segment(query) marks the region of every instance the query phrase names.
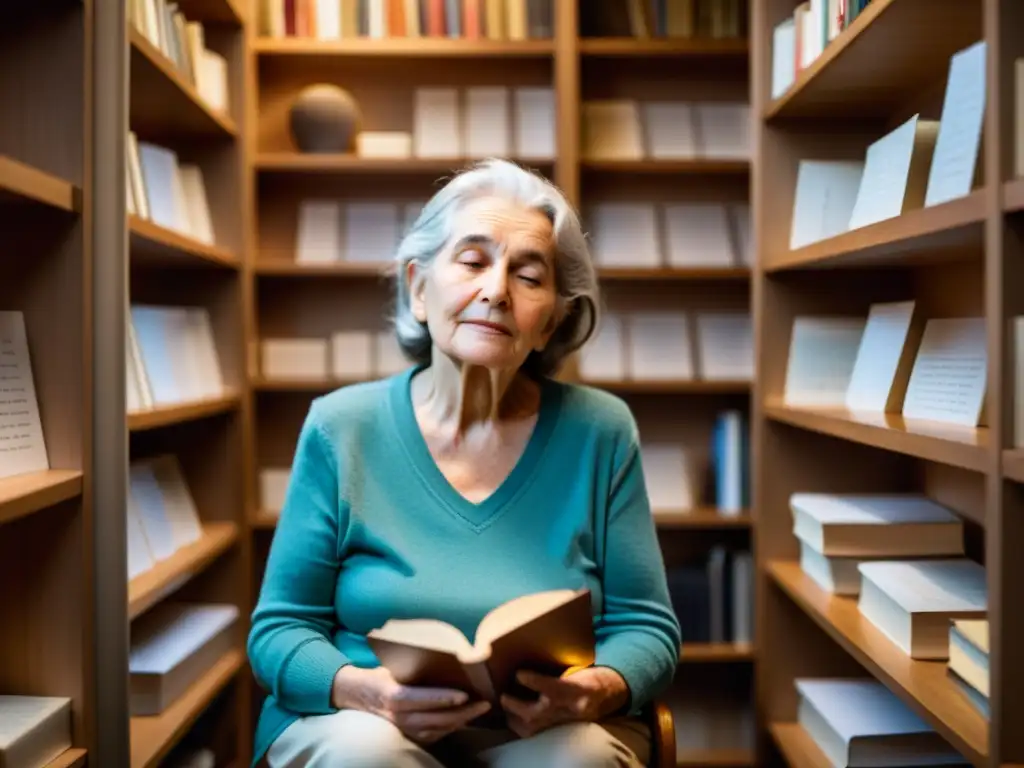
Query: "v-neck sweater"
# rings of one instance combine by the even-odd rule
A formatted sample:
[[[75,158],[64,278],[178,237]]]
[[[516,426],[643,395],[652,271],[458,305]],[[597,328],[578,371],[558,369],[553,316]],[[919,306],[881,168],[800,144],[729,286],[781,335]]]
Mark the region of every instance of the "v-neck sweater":
[[[619,671],[630,689],[630,711],[635,712],[671,683],[678,657],[680,629],[669,598],[663,562],[644,484],[636,423],[624,402],[608,392],[544,378],[536,424],[516,465],[492,495],[479,503],[469,501],[450,485],[434,460],[416,420],[410,382],[420,366],[386,379],[348,386],[314,400],[300,430],[284,505],[274,535],[248,640],[248,656],[257,680],[268,692],[256,731],[254,764],[297,717],[332,713],[331,683],[342,666],[376,667],[379,661],[366,642],[366,633],[392,618],[436,618],[452,624],[472,640],[478,623],[489,610],[510,599],[536,591],[565,588],[590,590],[597,642],[596,663]]]

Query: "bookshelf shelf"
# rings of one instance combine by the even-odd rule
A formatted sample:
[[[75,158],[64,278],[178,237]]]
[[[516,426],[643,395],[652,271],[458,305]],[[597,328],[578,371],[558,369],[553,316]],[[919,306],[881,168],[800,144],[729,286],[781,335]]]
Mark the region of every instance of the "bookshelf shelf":
[[[35,203],[65,211],[72,212],[78,209],[79,191],[72,183],[8,157],[0,155],[0,204],[8,202],[18,203],[27,202]]]
[[[228,685],[241,669],[245,661],[244,654],[239,650],[231,650],[223,656],[195,683],[183,693],[179,699],[158,716],[146,717],[132,717],[130,724],[131,748],[131,768],[152,768],[158,765],[216,696]]]
[[[752,645],[744,643],[684,643],[681,648],[679,660],[681,664],[698,663],[725,663],[750,661],[754,659],[754,649]]]
[[[600,380],[588,379],[582,383],[622,394],[738,394],[749,393],[752,382],[740,380],[736,381],[712,380]]]
[[[1024,483],[1024,449],[1010,449],[1004,451],[1002,456],[1003,472],[1003,476],[1018,483]]]
[[[1003,186],[1003,210],[1009,213],[1024,210],[1024,179],[1015,179],[1007,182]]]
[[[368,174],[372,173],[408,175],[448,174],[473,162],[470,158],[431,159],[417,158],[389,159],[366,158],[343,154],[307,154],[283,152],[279,153],[260,153],[253,164],[257,170],[266,173],[336,174]],[[550,167],[554,161],[540,161],[539,167]]]
[[[940,205],[911,211],[899,217],[854,230],[829,239],[771,257],[766,256],[766,271],[773,272],[788,269],[804,269],[814,267],[842,267],[876,265],[909,265],[930,264],[968,256],[980,258],[986,212],[984,190],[979,190],[966,197]]]
[[[750,528],[753,523],[749,512],[737,515],[729,515],[721,514],[717,509],[708,507],[701,507],[696,509],[684,510],[656,510],[653,514],[656,525],[661,529],[713,529]]]
[[[832,768],[832,764],[802,727],[796,723],[778,723],[770,725],[770,733],[789,766],[793,768]]]
[[[130,123],[133,130],[142,138],[160,138],[169,136],[236,137],[238,130],[235,122],[230,116],[219,114],[205,104],[194,87],[175,69],[174,65],[137,30],[133,26],[128,32],[131,54],[130,60],[131,74]]]
[[[229,250],[215,245],[211,246],[131,214],[129,218],[130,251],[132,264],[161,267],[222,267],[237,269],[241,266],[236,255]]]
[[[677,752],[676,764],[677,768],[745,768],[756,764],[754,753],[745,749],[685,749]]]
[[[250,385],[255,392],[296,392],[325,393],[346,385],[355,383],[359,380],[347,379],[286,379],[257,376],[250,379]]]
[[[632,281],[672,281],[676,282],[699,281],[729,281],[744,282],[750,280],[750,269],[743,267],[667,267],[657,268],[609,267],[598,267],[598,273],[601,280]]]
[[[817,586],[801,569],[798,562],[771,561],[767,565],[768,572],[775,583],[837,643],[858,662],[903,700],[970,761],[977,766],[985,765],[988,748],[988,724],[948,678],[944,662],[921,661],[912,659],[860,614],[856,599],[830,595]]]
[[[67,750],[51,762],[47,763],[45,768],[81,768],[86,765],[87,759],[87,751],[84,749],[77,749],[73,748]]]
[[[640,160],[581,160],[580,167],[583,172],[618,174],[667,175],[748,175],[750,168],[749,162],[742,160],[694,159],[684,160],[665,160],[644,159]]]
[[[746,38],[736,39],[661,38],[643,39],[627,38],[581,38],[579,42],[580,53],[585,56],[596,57],[654,57],[677,58],[727,58],[746,57],[750,51]]]
[[[217,559],[237,542],[239,537],[239,526],[232,522],[211,522],[204,524],[202,538],[196,542],[183,548],[170,557],[157,563],[154,567],[131,580],[128,586],[128,617],[134,619],[175,591]]]
[[[225,24],[240,25],[244,23],[244,14],[241,7],[244,0],[178,0],[178,7],[189,19],[218,24]]]
[[[0,479],[0,525],[82,495],[83,486],[83,472],[76,470],[56,470],[52,469]]]
[[[768,401],[763,408],[765,418],[803,429],[888,451],[977,472],[983,472],[987,469],[988,429],[959,427],[934,422],[906,421],[898,414],[873,414],[855,413],[842,409],[803,409],[788,407],[779,402]]]
[[[328,41],[299,38],[270,38],[260,37],[253,43],[253,50],[262,57],[279,56],[301,57],[305,59],[374,57],[419,58],[550,58],[554,52],[553,40],[490,41],[482,40],[432,38],[402,38],[380,39],[359,38],[336,41]]]
[[[858,16],[853,23],[829,44],[815,62],[801,72],[793,86],[782,96],[769,103],[764,113],[765,119],[798,118],[888,117],[891,112],[933,84],[937,73],[945,73],[951,55],[980,39],[982,32],[981,3],[977,0],[873,0]],[[929,29],[928,38],[918,34],[921,29]]]
[[[222,397],[128,413],[128,425],[131,432],[139,432],[174,425],[227,413],[238,408],[240,403],[240,395],[232,392]]]

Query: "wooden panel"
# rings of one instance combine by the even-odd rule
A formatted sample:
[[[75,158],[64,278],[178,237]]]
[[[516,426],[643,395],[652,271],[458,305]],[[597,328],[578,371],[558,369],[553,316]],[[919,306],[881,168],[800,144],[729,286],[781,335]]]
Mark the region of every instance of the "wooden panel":
[[[214,245],[208,245],[192,238],[132,215],[129,219],[129,226],[131,257],[133,265],[168,267],[223,267],[238,268],[238,259],[230,250]]]
[[[81,495],[83,484],[83,472],[76,470],[45,470],[0,479],[0,524],[4,523],[74,498]]]
[[[552,40],[537,39],[527,40],[499,40],[424,38],[387,38],[381,39],[359,38],[339,40],[319,40],[300,38],[258,38],[253,45],[254,51],[264,58],[284,56],[298,58],[308,63],[340,59],[377,58],[423,59],[444,58],[471,58],[475,61],[484,58],[502,59],[549,58],[555,53]]]
[[[67,211],[72,211],[79,207],[79,190],[69,182],[8,157],[0,157],[0,203],[12,203],[33,202]]]

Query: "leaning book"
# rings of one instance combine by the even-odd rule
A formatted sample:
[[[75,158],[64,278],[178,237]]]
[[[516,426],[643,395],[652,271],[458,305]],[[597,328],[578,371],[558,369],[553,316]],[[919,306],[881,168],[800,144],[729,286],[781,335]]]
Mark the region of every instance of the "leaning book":
[[[369,645],[380,661],[401,684],[453,688],[496,704],[504,693],[523,694],[515,680],[516,672],[527,669],[545,674],[560,675],[571,668],[587,666],[594,662],[596,645],[589,590],[555,590],[521,596],[495,607],[480,621],[472,640],[447,622],[430,619],[390,620],[367,635]]]

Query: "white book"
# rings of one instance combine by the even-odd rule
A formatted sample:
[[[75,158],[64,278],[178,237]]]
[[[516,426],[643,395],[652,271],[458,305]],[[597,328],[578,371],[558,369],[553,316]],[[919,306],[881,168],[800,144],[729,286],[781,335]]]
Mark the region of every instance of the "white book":
[[[184,219],[184,213],[180,208],[180,198],[178,192],[178,158],[173,150],[147,142],[139,142],[139,156],[146,197],[148,203],[149,219],[158,225],[176,231],[182,231],[181,223]]]
[[[833,594],[845,596],[858,596],[860,589],[860,573],[858,568],[863,559],[825,555],[803,540],[798,540],[800,551],[800,565],[802,571],[823,589]]]
[[[46,766],[71,747],[72,720],[71,699],[63,697],[0,695],[0,765],[4,768],[40,768]]]
[[[688,317],[686,313],[667,311],[636,311],[628,314],[629,352],[629,367],[631,378],[638,380],[691,380],[694,376],[694,366],[690,341]]]
[[[356,138],[356,151],[358,156],[366,158],[400,159],[411,158],[413,154],[413,136],[411,132],[397,131],[360,131]]]
[[[859,567],[862,578],[861,592],[858,603],[859,611],[911,658],[941,660],[948,659],[948,629],[950,620],[959,618],[972,619],[986,619],[988,601],[985,568],[966,558],[950,559],[864,562]]]
[[[463,153],[462,130],[458,89],[453,88],[419,88],[415,90],[413,123],[414,152],[416,157],[449,159],[461,157]]]
[[[556,120],[554,90],[549,87],[521,87],[514,90],[514,115],[515,119],[514,148],[516,157],[523,160],[535,159],[540,160],[549,160],[556,156]]]
[[[753,328],[749,312],[703,312],[698,314],[696,320],[701,379],[709,380],[746,381],[754,378],[754,363]]]
[[[959,765],[967,762],[927,724],[881,683],[873,679],[855,678],[848,679],[828,678],[817,679],[797,678],[795,683],[800,699],[797,718],[800,725],[822,751],[832,765],[853,768],[873,768],[879,766],[898,768],[927,765]]]
[[[127,562],[128,568],[127,575],[130,580],[152,568],[157,561],[152,552],[138,512],[137,505],[130,500],[126,504],[127,545]]]
[[[971,427],[979,425],[982,420],[987,381],[987,343],[985,317],[929,319],[926,324],[907,387],[903,408],[903,416],[908,419],[924,419]]]
[[[203,48],[196,62],[198,75],[196,85],[200,98],[215,112],[226,113],[229,107],[228,98],[228,68],[226,59],[218,53],[207,48]]]
[[[663,206],[665,226],[665,238],[668,262],[672,267],[732,267],[736,265],[736,257],[731,239],[727,207],[722,203],[670,203]]]
[[[172,528],[176,548],[180,548],[199,541],[202,537],[203,531],[196,506],[177,459],[173,454],[164,454],[148,461],[152,472],[158,482],[163,499],[164,513]]]
[[[934,151],[925,199],[925,206],[933,206],[965,196],[972,191],[977,174],[985,110],[987,46],[985,41],[981,41],[955,54],[951,59],[940,123],[939,132]]]
[[[345,243],[344,248],[345,260],[360,262],[381,263],[390,262],[394,257],[400,237],[399,208],[397,203],[369,202],[347,203],[345,210]]]
[[[287,467],[281,468],[260,468],[259,473],[259,482],[261,511],[280,514],[284,507],[291,476],[291,469]]]
[[[132,131],[128,131],[127,138],[127,167],[132,190],[132,198],[135,203],[137,214],[144,219],[150,219],[150,211],[145,183],[142,170],[139,144],[136,134]]]
[[[799,492],[791,495],[789,503],[793,519],[793,533],[825,556],[868,557],[882,556],[901,557],[956,555],[963,554],[963,522],[952,511],[925,496],[917,494],[832,494]]]
[[[315,0],[315,31],[317,39],[326,40],[338,39],[342,37],[341,6],[340,0],[334,0],[330,2],[323,0]]]
[[[328,365],[329,349],[327,340],[319,338],[269,338],[262,340],[260,358],[262,375],[269,379],[305,379],[318,381],[328,378]]]
[[[700,153],[700,143],[697,132],[693,106],[685,102],[646,102],[642,107],[648,155],[655,159],[685,159],[696,158]]]
[[[161,308],[163,328],[167,336],[169,351],[175,370],[175,376],[181,400],[190,402],[201,400],[209,395],[203,378],[202,361],[197,353],[196,345],[193,341],[193,324],[188,307],[173,306]]]
[[[864,170],[849,224],[851,230],[866,226],[902,215],[905,211],[920,208],[923,203],[929,168],[939,128],[938,121],[920,119],[920,115],[915,115],[900,126],[870,145],[867,150]]]
[[[144,461],[134,461],[129,468],[128,502],[132,507],[128,514],[135,514],[140,522],[153,557],[157,561],[165,560],[174,554],[177,550],[174,525],[166,513],[164,497],[158,480],[151,465]]]
[[[187,342],[186,347],[188,356],[194,360],[198,394],[199,398],[210,398],[222,396],[225,391],[224,382],[209,312],[205,307],[187,307],[185,313]]]
[[[745,160],[750,158],[751,152],[750,106],[744,103],[706,103],[695,104],[695,115],[702,156],[709,159],[730,160]]]
[[[478,86],[465,89],[465,154],[468,158],[477,159],[492,157],[507,157],[511,152],[512,144],[509,88],[502,86]]]
[[[864,166],[863,161],[835,161],[801,160],[799,163],[790,234],[790,249],[794,250],[838,235],[847,231],[859,189]]]
[[[915,301],[905,301],[873,304],[870,309],[858,349],[845,400],[847,409],[872,413],[900,412],[920,334],[919,327],[915,327]]]
[[[340,379],[365,379],[371,377],[373,373],[373,348],[374,340],[373,336],[368,330],[334,332],[331,337],[331,372],[334,377]]]
[[[645,152],[638,103],[628,100],[583,102],[581,109],[581,122],[582,136],[581,157],[586,160],[628,160],[643,159]]]
[[[306,199],[299,202],[297,230],[296,261],[301,264],[331,263],[338,261],[343,257],[342,236],[342,202],[330,200]]]
[[[626,342],[623,318],[618,315],[606,312],[602,317],[599,325],[594,334],[580,351],[579,362],[579,374],[585,380],[604,380],[619,381],[628,378],[628,367],[626,357]]]
[[[682,445],[670,443],[656,443],[641,441],[641,463],[651,510],[655,515],[659,512],[687,510],[693,508],[693,502],[686,451]]]
[[[803,316],[794,319],[786,371],[784,401],[786,405],[801,407],[843,407],[865,323],[865,318]]]
[[[24,315],[19,311],[0,311],[0,478],[7,477],[49,469],[49,461],[41,421],[32,368]]]
[[[656,267],[662,265],[662,254],[659,240],[656,207],[651,203],[601,203],[591,207],[586,218],[592,243],[591,249],[596,263],[603,267]]]
[[[785,94],[795,81],[795,67],[796,29],[793,17],[789,16],[773,29],[772,49],[771,94],[773,99],[778,98]]]
[[[137,382],[140,401],[138,405],[140,410],[152,408],[154,404],[152,389],[138,342],[132,317],[129,315],[126,322],[126,331],[128,351],[126,358],[126,366],[133,370],[128,375]]]
[[[182,164],[179,170],[185,198],[188,221],[188,231],[196,240],[212,246],[216,240],[203,175],[201,168],[194,164]]]

